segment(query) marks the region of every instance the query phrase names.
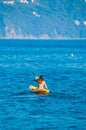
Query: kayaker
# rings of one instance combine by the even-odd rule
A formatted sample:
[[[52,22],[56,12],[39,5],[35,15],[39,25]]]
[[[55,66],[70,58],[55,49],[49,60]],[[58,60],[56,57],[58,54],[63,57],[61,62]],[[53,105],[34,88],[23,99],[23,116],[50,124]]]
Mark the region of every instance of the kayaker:
[[[36,76],[34,80],[35,81],[38,83],[38,89],[43,89],[44,88],[48,89],[46,83],[44,79],[44,76],[42,75],[39,76],[41,77]]]

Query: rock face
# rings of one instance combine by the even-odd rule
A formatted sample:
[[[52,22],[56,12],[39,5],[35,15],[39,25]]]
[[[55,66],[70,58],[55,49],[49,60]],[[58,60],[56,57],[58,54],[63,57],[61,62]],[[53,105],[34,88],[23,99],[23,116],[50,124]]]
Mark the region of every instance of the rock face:
[[[74,1],[68,0],[25,0],[0,0],[0,38],[20,38],[39,39],[61,39],[80,38],[86,38],[86,1],[84,0],[72,0]]]

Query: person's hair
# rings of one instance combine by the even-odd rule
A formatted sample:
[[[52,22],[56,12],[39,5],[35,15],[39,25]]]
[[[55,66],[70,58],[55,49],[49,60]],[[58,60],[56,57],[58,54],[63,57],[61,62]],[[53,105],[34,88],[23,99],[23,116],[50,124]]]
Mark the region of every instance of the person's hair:
[[[42,75],[40,75],[40,79],[44,80],[44,76]]]

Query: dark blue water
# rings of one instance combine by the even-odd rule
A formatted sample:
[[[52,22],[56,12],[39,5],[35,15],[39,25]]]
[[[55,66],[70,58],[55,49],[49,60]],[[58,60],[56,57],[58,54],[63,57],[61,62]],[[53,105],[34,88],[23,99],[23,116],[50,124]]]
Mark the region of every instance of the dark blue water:
[[[86,130],[86,41],[77,41],[43,41],[13,40],[0,40],[0,130]],[[47,83],[48,88],[51,90],[51,94],[47,95],[37,95],[30,92],[28,88],[29,85],[38,85],[34,81],[34,76],[32,73],[32,71],[38,75],[43,74]],[[70,54],[73,53],[73,55]]]

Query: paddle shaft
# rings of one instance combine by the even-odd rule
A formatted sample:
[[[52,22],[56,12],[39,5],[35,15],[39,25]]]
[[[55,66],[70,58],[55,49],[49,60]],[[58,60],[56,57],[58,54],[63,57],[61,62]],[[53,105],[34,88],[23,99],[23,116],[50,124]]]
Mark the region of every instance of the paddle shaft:
[[[32,73],[35,75],[36,75],[33,71]]]

